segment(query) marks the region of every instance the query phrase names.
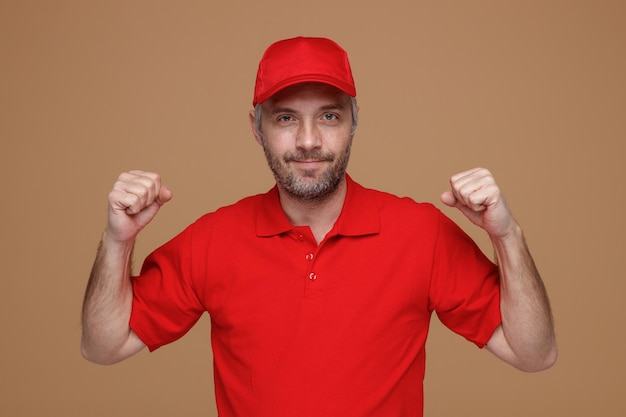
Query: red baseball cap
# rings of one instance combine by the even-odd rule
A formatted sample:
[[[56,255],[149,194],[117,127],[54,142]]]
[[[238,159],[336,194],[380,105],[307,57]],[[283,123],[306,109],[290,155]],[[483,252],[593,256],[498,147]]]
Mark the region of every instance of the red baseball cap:
[[[254,93],[253,106],[264,102],[279,91],[287,87],[304,82],[318,82],[334,86],[352,97],[356,97],[356,90],[347,54],[345,50],[332,40],[325,38],[303,37],[298,37],[279,41],[269,46],[265,52],[259,64]]]

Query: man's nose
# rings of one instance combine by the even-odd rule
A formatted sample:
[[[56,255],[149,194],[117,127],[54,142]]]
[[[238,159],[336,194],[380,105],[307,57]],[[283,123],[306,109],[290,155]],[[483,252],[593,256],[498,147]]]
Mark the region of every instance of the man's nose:
[[[319,129],[314,122],[310,121],[303,122],[298,130],[298,134],[296,140],[296,146],[299,148],[308,150],[318,148],[321,146],[321,137]]]

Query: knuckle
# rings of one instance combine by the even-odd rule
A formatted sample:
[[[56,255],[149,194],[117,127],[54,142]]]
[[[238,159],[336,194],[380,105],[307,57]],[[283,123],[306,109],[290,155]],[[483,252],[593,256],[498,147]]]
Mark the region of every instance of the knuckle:
[[[148,188],[144,187],[140,187],[132,194],[136,201],[138,202],[147,200],[149,197],[149,192]]]
[[[122,172],[118,177],[118,181],[121,182],[126,182],[128,181],[134,176],[133,171],[128,171],[130,172]]]
[[[129,194],[129,198],[128,199],[130,204],[132,205],[136,205],[141,203],[143,195],[143,193],[139,193],[141,194]]]

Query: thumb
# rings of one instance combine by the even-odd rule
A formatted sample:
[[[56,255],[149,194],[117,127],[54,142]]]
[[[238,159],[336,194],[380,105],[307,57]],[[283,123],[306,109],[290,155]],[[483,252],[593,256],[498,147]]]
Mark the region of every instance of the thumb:
[[[171,191],[168,187],[164,186],[160,188],[159,193],[155,200],[156,203],[160,206],[161,206],[168,202],[172,199],[173,195],[172,191]]]
[[[457,199],[452,191],[444,191],[440,196],[440,200],[446,205],[450,207],[455,207],[457,203]]]

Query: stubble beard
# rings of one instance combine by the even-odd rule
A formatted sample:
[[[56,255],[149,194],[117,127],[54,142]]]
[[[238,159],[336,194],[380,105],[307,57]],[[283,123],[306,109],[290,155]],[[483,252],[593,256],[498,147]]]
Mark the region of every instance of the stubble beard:
[[[280,158],[270,152],[264,140],[263,141],[263,148],[269,166],[279,187],[293,197],[301,201],[310,202],[321,201],[333,194],[337,189],[346,172],[350,154],[351,146],[351,140],[342,153],[338,156],[331,154],[324,154],[319,151],[307,151],[296,153],[289,153]],[[331,162],[328,167],[316,181],[313,170],[305,170],[304,175],[300,175],[294,171],[289,169],[289,162],[295,160],[321,160]]]

